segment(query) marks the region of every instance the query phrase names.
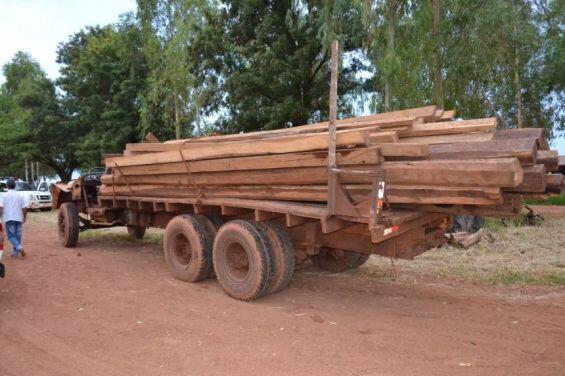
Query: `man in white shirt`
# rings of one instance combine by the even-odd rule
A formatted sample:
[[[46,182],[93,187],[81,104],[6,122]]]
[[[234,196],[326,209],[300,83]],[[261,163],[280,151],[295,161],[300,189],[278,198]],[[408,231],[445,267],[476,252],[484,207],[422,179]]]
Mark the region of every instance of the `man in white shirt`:
[[[25,223],[28,205],[26,197],[15,191],[16,184],[15,181],[10,179],[6,183],[8,190],[0,199],[0,214],[2,214],[5,227],[5,231],[6,235],[13,247],[13,251],[11,257],[15,258],[19,255],[25,258],[25,252],[22,247],[21,242],[23,224]]]

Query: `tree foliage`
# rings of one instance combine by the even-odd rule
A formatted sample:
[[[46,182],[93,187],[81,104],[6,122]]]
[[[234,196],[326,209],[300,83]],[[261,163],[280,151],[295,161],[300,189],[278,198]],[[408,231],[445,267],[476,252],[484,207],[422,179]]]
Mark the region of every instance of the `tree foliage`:
[[[38,63],[33,60],[29,54],[18,52],[12,61],[4,66],[3,71],[6,80],[0,91],[0,131],[2,135],[0,139],[0,157],[7,172],[16,174],[25,160],[30,160],[40,162],[49,167],[64,180],[68,180],[73,172],[78,166],[78,160],[75,152],[76,146],[73,142],[73,135],[77,134],[60,105],[54,83],[48,79]]]
[[[78,131],[77,154],[82,166],[91,166],[99,164],[101,153],[121,153],[125,143],[138,141],[141,136],[138,125],[140,121],[140,93],[146,88],[148,71],[146,62],[142,50],[142,36],[135,20],[126,15],[119,24],[102,27],[89,27],[84,30],[70,36],[68,41],[59,45],[57,61],[62,64],[61,76],[57,82],[63,93],[62,104],[73,127]]]

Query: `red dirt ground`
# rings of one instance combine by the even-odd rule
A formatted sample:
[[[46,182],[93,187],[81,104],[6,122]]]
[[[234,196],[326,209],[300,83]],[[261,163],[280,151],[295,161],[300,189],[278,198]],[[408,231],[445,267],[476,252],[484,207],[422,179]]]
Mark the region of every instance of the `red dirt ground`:
[[[379,281],[353,273],[335,275],[319,273],[312,268],[298,272],[289,289],[253,303],[243,303],[227,297],[215,280],[191,285],[169,277],[159,246],[147,243],[113,244],[103,239],[83,241],[76,249],[65,249],[59,246],[53,225],[28,224],[24,234],[24,244],[30,256],[24,260],[6,260],[8,277],[0,282],[0,375],[285,375],[562,375],[565,368],[565,289],[537,288],[498,288],[446,280],[416,280],[411,284]]]

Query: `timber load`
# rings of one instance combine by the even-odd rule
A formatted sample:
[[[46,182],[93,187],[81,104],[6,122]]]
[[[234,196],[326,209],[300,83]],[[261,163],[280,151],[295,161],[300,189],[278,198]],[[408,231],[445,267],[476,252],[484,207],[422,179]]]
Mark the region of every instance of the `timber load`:
[[[216,135],[190,139],[160,142],[154,138],[147,138],[152,142],[127,144],[122,155],[107,156],[104,161],[107,168],[99,192],[99,200],[133,197],[200,200],[212,199],[272,200],[282,202],[325,205],[335,193],[328,182],[332,174],[336,174],[341,193],[358,214],[340,213],[361,218],[370,210],[376,175],[383,177],[385,184],[384,197],[385,209],[407,209],[424,212],[448,214],[466,214],[507,218],[516,216],[521,212],[523,197],[538,197],[561,191],[564,177],[559,171],[559,155],[549,148],[543,129],[497,130],[496,118],[454,120],[455,111],[444,111],[431,105],[407,110],[343,119],[336,122],[336,170],[328,169],[329,127],[327,122],[268,131],[225,135]]]

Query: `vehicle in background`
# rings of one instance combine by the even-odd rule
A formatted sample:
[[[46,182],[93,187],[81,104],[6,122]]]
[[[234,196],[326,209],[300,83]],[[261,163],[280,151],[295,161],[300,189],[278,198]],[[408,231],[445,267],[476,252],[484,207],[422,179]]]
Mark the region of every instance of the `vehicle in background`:
[[[25,195],[27,199],[31,210],[38,210],[47,211],[51,210],[51,203],[52,199],[47,182],[45,181],[40,182],[37,189],[34,188],[26,182],[18,180],[16,182],[16,186],[15,190]],[[6,180],[0,180],[0,196],[6,191]]]

